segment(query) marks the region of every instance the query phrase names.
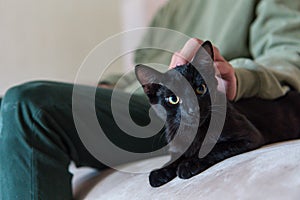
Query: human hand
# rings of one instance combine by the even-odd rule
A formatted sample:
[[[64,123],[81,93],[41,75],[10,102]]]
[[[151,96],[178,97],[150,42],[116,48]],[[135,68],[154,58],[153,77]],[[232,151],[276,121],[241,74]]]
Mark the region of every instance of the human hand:
[[[234,69],[229,62],[228,63],[220,53],[218,49],[214,45],[214,63],[219,71],[221,76],[221,79],[217,77],[220,86],[221,81],[222,83],[223,81],[225,87],[226,93],[226,95],[229,100],[233,100],[235,98],[237,89],[237,83],[234,71]],[[169,69],[175,68],[177,66],[185,64],[192,61],[193,58],[203,42],[202,40],[195,38],[191,38],[186,42],[184,46],[180,51],[173,54],[171,62],[169,66]]]

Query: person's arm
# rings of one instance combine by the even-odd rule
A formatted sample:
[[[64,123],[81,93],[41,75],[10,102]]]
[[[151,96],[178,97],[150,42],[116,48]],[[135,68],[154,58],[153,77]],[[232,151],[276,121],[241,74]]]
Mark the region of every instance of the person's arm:
[[[216,47],[215,50],[215,63],[225,83],[227,99],[236,101],[240,99],[255,96],[266,99],[274,99],[283,95],[291,88],[300,91],[300,3],[292,0],[285,1],[281,0],[264,0],[257,6],[257,17],[253,23],[250,32],[250,49],[253,59],[241,58],[235,59],[229,62],[224,59]],[[173,55],[170,66],[172,68],[190,61],[201,44],[202,40],[191,38],[184,46],[181,50]]]
[[[251,27],[250,34],[250,48],[253,59],[237,59],[230,61],[231,65],[235,67],[235,72],[237,79],[237,92],[235,100],[246,97],[257,96],[266,99],[273,99],[282,96],[291,88],[300,91],[300,1],[290,0],[265,0],[260,2],[256,10],[257,16]]]

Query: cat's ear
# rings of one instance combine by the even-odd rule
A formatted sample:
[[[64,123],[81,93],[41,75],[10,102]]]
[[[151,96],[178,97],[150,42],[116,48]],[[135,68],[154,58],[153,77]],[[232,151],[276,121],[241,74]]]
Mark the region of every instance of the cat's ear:
[[[214,55],[213,46],[211,42],[209,41],[205,41],[198,50],[195,55],[192,62],[193,66],[197,67],[198,66],[205,66],[214,68],[213,67]]]
[[[158,99],[157,92],[161,87],[161,85],[157,83],[162,75],[163,74],[147,66],[143,65],[137,65],[135,68],[135,73],[138,80],[141,84],[143,88],[144,92],[148,97],[151,104],[156,104],[158,103]]]
[[[144,65],[139,65],[135,66],[135,73],[138,80],[141,84],[142,85],[150,84],[153,83],[157,82],[162,75],[163,74],[155,70],[154,69]]]
[[[199,59],[204,60],[202,59],[206,60],[206,59],[210,61],[213,61],[214,59],[214,49],[210,41],[207,41],[203,42],[201,46],[196,53],[194,59],[195,61]]]

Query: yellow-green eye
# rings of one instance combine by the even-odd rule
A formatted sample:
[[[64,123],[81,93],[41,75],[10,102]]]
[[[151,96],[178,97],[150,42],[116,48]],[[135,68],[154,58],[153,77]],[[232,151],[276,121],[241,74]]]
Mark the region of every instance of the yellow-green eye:
[[[177,105],[176,104],[180,103],[180,98],[174,95],[171,96],[167,98],[168,103],[169,103],[173,105]]]
[[[205,84],[201,84],[200,86],[195,89],[197,90],[195,90],[197,94],[202,95],[203,95],[207,92],[207,88]]]

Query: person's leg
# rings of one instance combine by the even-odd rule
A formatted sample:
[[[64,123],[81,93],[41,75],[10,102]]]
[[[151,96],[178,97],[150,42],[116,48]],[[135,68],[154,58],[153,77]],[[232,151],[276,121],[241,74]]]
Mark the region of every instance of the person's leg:
[[[50,199],[72,199],[71,182],[72,175],[68,172],[69,160],[73,160],[77,166],[89,166],[98,168],[100,169],[106,167],[95,159],[86,149],[78,136],[74,123],[72,113],[72,92],[73,86],[69,84],[56,83],[50,82],[31,82],[11,89],[6,93],[2,101],[0,117],[0,157],[0,189],[0,199],[41,199],[45,200]],[[97,113],[101,118],[102,123],[102,127],[106,127],[106,134],[119,135],[121,136],[120,140],[124,139],[121,132],[115,125],[112,118],[110,104],[111,90],[98,89],[95,102]],[[132,117],[137,119],[141,123],[146,123],[148,106],[145,100],[137,97],[133,102]],[[117,141],[117,137],[111,136]]]

